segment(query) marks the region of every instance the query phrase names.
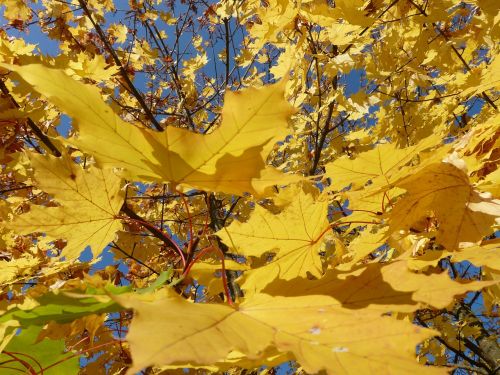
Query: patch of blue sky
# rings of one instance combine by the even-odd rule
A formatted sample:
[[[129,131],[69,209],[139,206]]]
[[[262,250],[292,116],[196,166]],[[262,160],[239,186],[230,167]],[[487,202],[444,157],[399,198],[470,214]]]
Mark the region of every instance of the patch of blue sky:
[[[472,117],[480,113],[484,106],[485,103],[486,102],[478,97],[474,97],[466,101],[464,104],[468,109],[467,110],[467,114]]]
[[[59,123],[56,127],[57,132],[63,137],[68,139],[69,135],[69,134],[72,128],[71,123],[71,118],[65,114],[61,114],[59,119]]]
[[[56,42],[52,43],[44,39],[48,39],[42,31],[37,23],[30,24],[29,30],[34,32],[26,32],[18,29],[14,27],[6,27],[6,25],[9,25],[9,21],[3,17],[5,11],[6,5],[0,5],[0,24],[4,25],[4,29],[9,36],[16,38],[20,38],[24,40],[27,44],[34,44],[39,45],[43,42],[43,50],[45,54],[51,54],[49,53],[57,54],[59,50],[58,43]],[[37,3],[33,3],[29,4],[35,9],[40,9],[40,5]],[[48,50],[45,52],[45,48]]]
[[[120,260],[115,258],[115,254],[110,246],[106,246],[102,252],[97,256],[95,263],[91,265],[89,272],[90,275],[94,275],[95,273],[104,269],[108,266],[113,265],[117,266],[117,269],[124,275],[128,274],[129,268],[127,264]],[[81,263],[89,263],[94,259],[90,246],[87,246],[78,259]],[[129,285],[130,281],[123,277],[120,280],[120,285]]]
[[[366,73],[364,69],[353,69],[349,72],[341,75],[339,82],[344,86],[344,96],[349,97],[359,92],[362,88],[366,87],[367,81],[365,77]]]

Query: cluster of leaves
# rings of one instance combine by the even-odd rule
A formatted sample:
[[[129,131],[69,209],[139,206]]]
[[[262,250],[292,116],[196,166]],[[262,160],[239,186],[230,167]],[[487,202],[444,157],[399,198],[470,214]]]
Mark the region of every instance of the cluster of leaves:
[[[198,373],[274,373],[278,370],[302,373],[361,374],[468,373],[495,374],[500,367],[497,337],[500,269],[497,230],[500,207],[499,195],[500,117],[497,106],[500,84],[500,6],[496,0],[317,0],[183,1],[41,0],[4,0],[0,45],[0,145],[1,183],[0,276],[0,370],[1,374]]]

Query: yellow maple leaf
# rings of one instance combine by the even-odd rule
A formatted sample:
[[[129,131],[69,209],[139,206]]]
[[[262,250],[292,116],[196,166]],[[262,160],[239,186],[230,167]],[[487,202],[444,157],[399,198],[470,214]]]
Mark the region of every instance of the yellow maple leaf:
[[[387,227],[383,227],[381,228],[370,225],[362,231],[360,235],[353,239],[349,244],[345,258],[348,258],[348,261],[338,266],[338,268],[348,270],[350,269],[360,261],[376,250],[380,247],[385,244],[387,237]]]
[[[0,285],[5,285],[17,281],[26,275],[30,275],[34,274],[33,270],[40,268],[40,259],[26,252],[21,258],[10,260],[0,260],[0,267],[1,271],[0,276]]]
[[[289,281],[277,281],[265,288],[262,292],[274,295],[298,296],[313,295],[327,295],[335,299],[338,305],[344,308],[354,310],[361,309],[368,312],[383,314],[391,312],[413,312],[421,308],[423,303],[438,308],[443,308],[452,303],[454,296],[463,294],[469,291],[481,289],[497,283],[493,281],[479,281],[464,283],[453,280],[446,273],[426,275],[408,270],[406,259],[399,259],[387,264],[383,263],[373,263],[346,273],[338,270],[328,270],[320,280],[307,280],[296,279]]]
[[[383,280],[389,284],[395,290],[405,292],[411,292],[413,300],[427,304],[439,309],[445,308],[453,302],[453,297],[470,291],[479,290],[496,283],[491,281],[482,281],[462,282],[456,281],[450,278],[447,272],[443,272],[439,274],[433,274],[427,275],[413,272],[408,269],[406,262],[402,259],[390,263],[382,269],[383,276]]]
[[[470,262],[477,266],[483,266],[495,270],[500,271],[500,239],[496,239],[492,240],[483,242],[480,246],[474,246],[466,248],[458,252],[454,252],[452,255],[452,260],[455,262],[460,262],[465,260]]]
[[[354,158],[342,157],[326,165],[326,176],[332,179],[331,189],[340,190],[350,185],[353,191],[361,189],[371,180],[371,185],[378,187],[391,184],[394,180],[401,168],[407,164],[420,152],[441,142],[440,138],[436,136],[431,136],[421,141],[418,145],[407,147],[402,149],[393,144],[384,144],[378,145],[375,149],[359,154]]]
[[[235,221],[229,226],[216,233],[232,251],[245,256],[259,257],[266,253],[277,253],[271,262],[264,266],[248,272],[252,281],[246,280],[245,285],[246,289],[253,288],[258,290],[277,277],[288,280],[299,276],[306,277],[308,273],[320,277],[322,270],[322,263],[319,251],[322,236],[328,228],[329,224],[327,217],[329,203],[325,200],[315,200],[313,196],[300,191],[295,198],[279,215],[274,215],[257,204],[248,222],[242,223]]]
[[[259,88],[249,88],[241,92],[227,92],[222,113],[222,124],[210,134],[204,135],[169,126],[163,133],[135,127],[121,119],[103,100],[97,88],[74,80],[58,69],[51,69],[37,63],[23,66],[1,65],[16,72],[35,89],[74,119],[73,126],[80,132],[77,139],[67,139],[71,143],[93,155],[100,165],[125,168],[125,178],[133,180],[164,181],[192,186],[197,188],[241,195],[246,191],[256,195],[262,194],[273,185],[286,183],[298,179],[293,176],[289,177],[271,167],[266,167],[265,160],[275,142],[282,139],[288,132],[287,118],[295,111],[284,98],[285,81]]]
[[[493,60],[493,62],[485,68],[483,67],[479,68],[471,73],[471,75],[467,77],[467,81],[465,83],[466,88],[461,93],[461,97],[466,97],[476,93],[500,86],[500,57],[498,57]]]
[[[374,20],[373,18],[366,17],[363,10],[360,9],[363,7],[363,2],[358,0],[340,0],[335,3],[335,7],[333,7],[329,4],[324,2],[308,1],[303,1],[302,14],[307,19],[326,27],[331,27],[332,24],[339,22],[338,19],[342,19],[343,23],[348,25],[369,26],[373,24]]]
[[[207,56],[205,52],[201,54],[196,56],[190,59],[184,61],[183,64],[184,69],[182,70],[182,74],[188,78],[189,79],[194,80],[196,72],[205,66],[208,62],[209,61]]]
[[[261,358],[255,359],[249,359],[245,354],[238,351],[231,351],[225,359],[212,365],[197,365],[181,363],[170,365],[160,366],[159,369],[167,372],[161,372],[161,374],[174,374],[185,375],[185,369],[202,369],[214,372],[227,372],[232,373],[235,367],[249,369],[264,366],[272,367],[277,366],[285,362],[293,360],[293,357],[286,353],[281,353],[274,348],[269,347],[261,354]],[[264,375],[262,372],[258,375]]]
[[[207,257],[204,259],[196,262],[190,269],[189,276],[196,280],[199,285],[203,285],[206,289],[207,294],[211,295],[215,295],[220,293],[224,293],[223,282],[220,276],[222,271],[222,264],[219,259],[215,259]],[[230,259],[225,259],[225,270],[235,270],[239,271],[246,270],[250,268],[244,264],[238,263]]]
[[[471,175],[477,179],[481,179],[480,183],[484,185],[487,181],[483,180],[485,173],[488,180],[495,176],[490,176],[491,172],[498,174],[498,164],[497,157],[500,147],[500,112],[487,117],[484,122],[479,124],[473,128],[461,138],[455,146],[455,150],[459,152],[461,156],[466,162]],[[497,192],[500,187],[498,183],[500,179],[497,177],[490,182],[491,187],[486,188],[489,192],[493,193]]]
[[[479,190],[486,191],[490,193],[494,196],[500,196],[500,184],[497,182],[500,181],[500,169],[498,169],[493,172],[487,175],[486,178],[477,183],[477,186]]]
[[[105,59],[103,55],[96,55],[92,57],[82,52],[77,55],[77,60],[75,61],[71,60],[69,63],[70,68],[78,75],[82,77],[89,78],[98,82],[111,79],[112,76],[119,73],[119,68],[115,66],[108,66]]]
[[[32,13],[31,9],[27,6],[25,1],[21,0],[3,0],[1,4],[5,6],[5,10],[3,12],[3,17],[10,21],[14,21],[18,20],[25,21],[32,19]]]
[[[119,43],[124,43],[126,40],[128,36],[128,27],[122,24],[113,24],[109,26],[108,31],[108,32],[116,38],[116,42]]]
[[[300,10],[294,2],[283,0],[270,0],[266,7],[258,6],[256,8],[257,13],[262,22],[253,24],[249,31],[254,41],[252,48],[254,54],[258,53],[265,44],[267,42],[276,42],[276,36],[292,23]]]
[[[424,271],[429,268],[438,266],[440,260],[447,257],[452,255],[454,253],[443,250],[437,250],[427,249],[424,254],[416,257],[412,257],[407,260],[407,265],[410,270],[417,271]]]
[[[121,225],[117,216],[123,203],[124,196],[121,190],[121,179],[110,170],[103,170],[93,167],[84,170],[78,165],[72,162],[70,158],[57,158],[50,156],[45,157],[37,154],[29,154],[31,164],[35,171],[35,178],[40,189],[52,195],[61,206],[57,207],[48,207],[32,205],[28,213],[16,216],[7,226],[20,234],[27,234],[35,232],[42,232],[53,239],[65,239],[67,244],[62,253],[66,260],[73,260],[79,257],[80,253],[89,245],[93,251],[94,255],[101,251],[114,237],[116,231],[120,229]]]
[[[406,195],[396,203],[390,215],[390,230],[393,232],[400,229],[407,230],[420,220],[433,215],[440,222],[436,235],[436,240],[450,251],[458,249],[461,243],[468,242],[478,242],[486,235],[490,233],[496,217],[500,216],[500,201],[492,199],[490,195],[478,192],[471,184],[467,175],[464,171],[453,164],[446,162],[430,164],[416,173],[400,179],[395,184],[407,191]]]
[[[240,351],[248,357],[257,359],[270,344],[282,352],[291,352],[306,372],[313,373],[326,369],[329,374],[348,374],[385,373],[396,368],[399,374],[429,373],[444,374],[443,370],[420,366],[415,360],[415,346],[421,341],[436,334],[434,331],[419,328],[408,322],[397,320],[364,310],[355,311],[342,308],[333,298],[325,296],[276,297],[258,293],[236,308],[219,305],[190,303],[176,295],[165,291],[152,296],[122,295],[113,297],[123,306],[134,309],[135,313],[127,338],[134,361],[128,373],[132,374],[150,365],[165,365],[173,363],[210,364],[225,358],[230,351]]]

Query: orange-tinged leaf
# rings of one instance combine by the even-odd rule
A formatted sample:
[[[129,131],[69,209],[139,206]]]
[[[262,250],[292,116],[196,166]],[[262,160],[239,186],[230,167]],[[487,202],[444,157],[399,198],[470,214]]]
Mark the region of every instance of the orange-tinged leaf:
[[[121,228],[120,221],[117,217],[123,203],[124,195],[120,190],[121,186],[121,178],[117,176],[109,169],[102,170],[92,166],[84,170],[69,158],[59,158],[30,154],[31,164],[35,171],[35,177],[40,189],[52,195],[61,206],[57,207],[31,206],[30,212],[15,217],[8,227],[20,234],[27,234],[35,232],[42,232],[53,239],[64,239],[68,242],[61,255],[68,260],[77,259],[86,246],[90,246],[94,254],[98,254],[115,237],[115,232]]]

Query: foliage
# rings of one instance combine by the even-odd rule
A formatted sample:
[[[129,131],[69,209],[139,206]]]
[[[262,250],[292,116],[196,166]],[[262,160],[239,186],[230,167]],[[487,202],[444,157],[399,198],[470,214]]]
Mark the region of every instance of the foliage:
[[[499,370],[498,317],[500,264],[498,260],[500,117],[497,105],[500,87],[500,6],[495,0],[315,0],[183,1],[3,0],[0,48],[0,151],[1,175],[0,284],[0,373],[46,374],[274,373],[278,371],[337,374],[495,373]]]

